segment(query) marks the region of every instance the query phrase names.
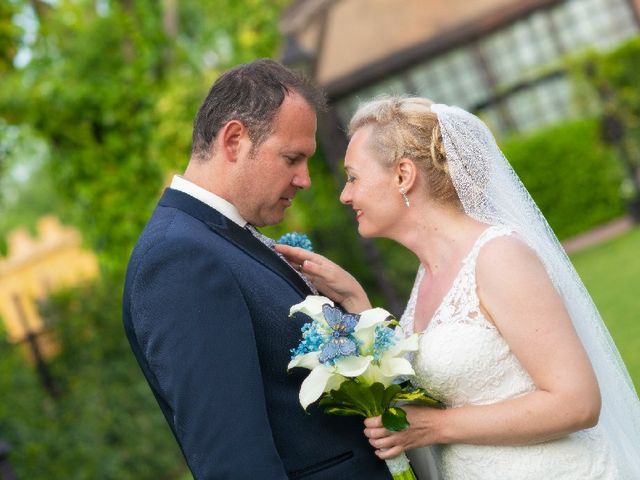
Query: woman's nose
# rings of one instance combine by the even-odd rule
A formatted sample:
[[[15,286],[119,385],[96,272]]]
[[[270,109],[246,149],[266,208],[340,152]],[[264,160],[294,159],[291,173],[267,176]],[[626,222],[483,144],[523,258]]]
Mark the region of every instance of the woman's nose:
[[[348,193],[349,188],[349,184],[345,185],[340,195],[339,199],[341,203],[345,204],[349,204],[351,201],[351,196],[349,192]]]

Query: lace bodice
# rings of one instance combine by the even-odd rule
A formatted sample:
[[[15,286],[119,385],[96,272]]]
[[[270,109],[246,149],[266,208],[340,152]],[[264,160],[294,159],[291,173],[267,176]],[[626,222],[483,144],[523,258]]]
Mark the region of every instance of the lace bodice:
[[[486,229],[478,238],[466,258],[449,291],[445,296],[421,336],[419,350],[412,361],[416,375],[413,381],[452,408],[471,404],[478,405],[494,403],[531,392],[536,388],[534,382],[515,356],[498,330],[482,313],[476,285],[476,263],[482,247],[496,237],[513,234],[505,227],[493,226]],[[620,479],[608,452],[608,447],[595,427],[549,442],[525,446],[503,446],[453,445],[440,446],[435,449],[437,462],[444,479],[532,479],[536,478],[573,479]],[[400,324],[405,332],[412,333],[418,288],[425,274],[421,266],[408,305]]]
[[[418,384],[428,384],[428,390],[448,405],[454,407],[470,403],[477,404],[491,403],[535,390],[534,383],[519,363],[494,325],[487,320],[480,309],[480,302],[476,292],[475,266],[480,249],[488,241],[498,236],[509,235],[510,231],[500,227],[490,227],[482,233],[463,262],[462,267],[422,335],[420,354],[414,362]],[[413,314],[403,316],[404,329],[413,332]],[[415,298],[410,307],[415,312]]]

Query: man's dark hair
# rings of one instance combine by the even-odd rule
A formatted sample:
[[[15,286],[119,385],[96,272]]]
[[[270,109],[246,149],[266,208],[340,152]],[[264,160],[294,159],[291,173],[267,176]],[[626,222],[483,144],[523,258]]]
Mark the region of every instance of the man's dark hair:
[[[326,101],[322,92],[318,89],[305,77],[270,59],[259,59],[249,63],[240,65],[226,72],[215,81],[197,114],[194,123],[191,156],[203,160],[207,159],[213,142],[220,129],[228,122],[234,120],[240,121],[247,129],[254,148],[260,145],[273,132],[273,120],[286,95],[294,92],[302,96],[315,111],[323,111],[326,107]]]

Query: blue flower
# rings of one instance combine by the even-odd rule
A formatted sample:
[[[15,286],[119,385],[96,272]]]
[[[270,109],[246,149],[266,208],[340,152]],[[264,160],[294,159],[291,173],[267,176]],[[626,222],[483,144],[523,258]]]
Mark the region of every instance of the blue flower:
[[[312,321],[314,322],[306,323],[301,327],[302,339],[297,348],[290,350],[293,358],[312,352],[321,350],[325,342],[323,335],[318,330],[319,325],[317,321]]]
[[[306,234],[302,233],[294,232],[290,232],[281,236],[277,241],[277,243],[288,245],[290,246],[302,248],[309,251],[313,251],[312,243]]]
[[[386,326],[378,325],[375,330],[375,336],[373,350],[373,355],[375,360],[380,360],[382,354],[386,351],[396,343],[395,333],[394,330]]]

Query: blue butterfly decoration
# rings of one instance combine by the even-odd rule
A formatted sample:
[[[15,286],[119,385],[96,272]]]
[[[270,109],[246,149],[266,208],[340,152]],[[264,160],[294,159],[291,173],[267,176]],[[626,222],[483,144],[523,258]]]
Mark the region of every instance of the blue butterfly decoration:
[[[324,317],[332,330],[333,330],[329,341],[325,343],[318,358],[320,363],[325,363],[333,360],[338,357],[342,356],[357,355],[357,344],[351,337],[361,315],[345,313],[340,309],[326,304],[322,308]]]

